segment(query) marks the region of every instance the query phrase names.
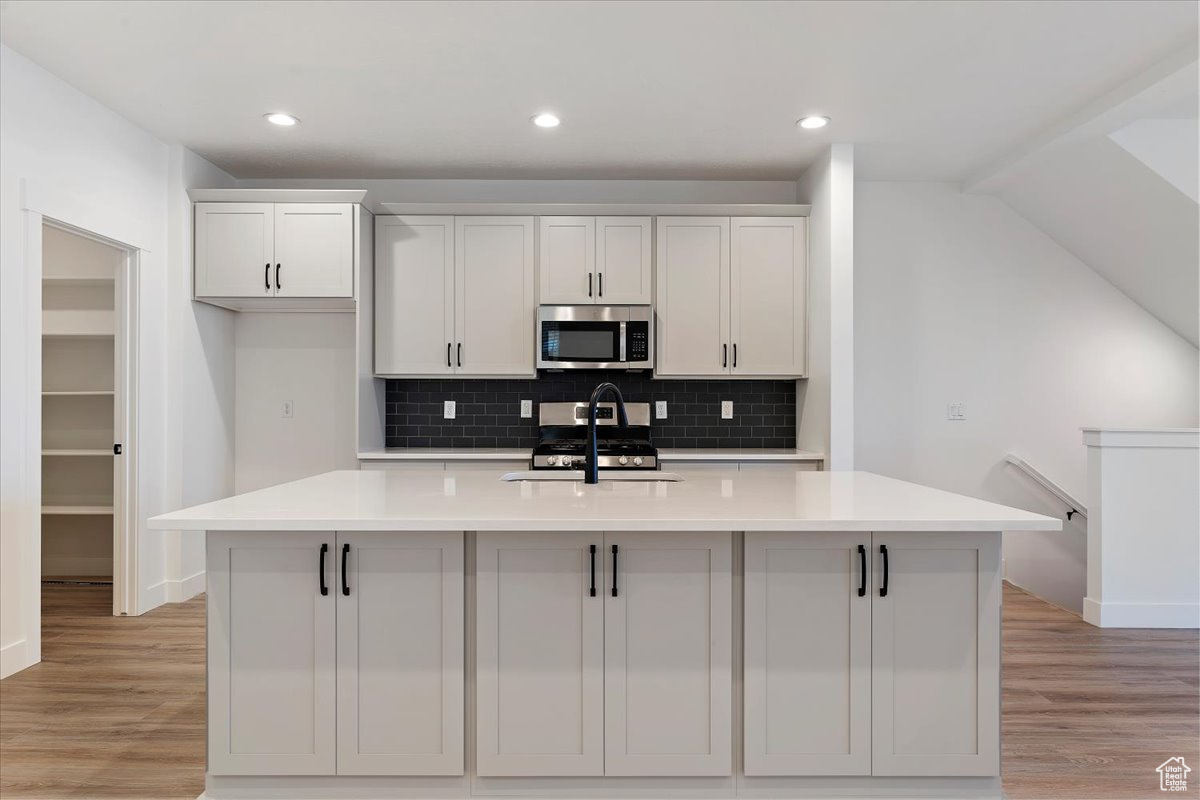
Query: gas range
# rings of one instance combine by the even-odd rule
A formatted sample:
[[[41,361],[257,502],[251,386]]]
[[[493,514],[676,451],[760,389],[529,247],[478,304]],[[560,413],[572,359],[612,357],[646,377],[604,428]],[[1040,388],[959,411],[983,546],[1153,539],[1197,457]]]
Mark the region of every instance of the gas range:
[[[625,429],[618,425],[614,403],[604,402],[597,405],[597,448],[599,469],[658,469],[658,450],[653,446],[650,429],[650,407],[648,403],[625,403],[629,426]],[[559,402],[539,404],[539,440],[533,449],[532,469],[582,469],[586,458],[588,403]]]

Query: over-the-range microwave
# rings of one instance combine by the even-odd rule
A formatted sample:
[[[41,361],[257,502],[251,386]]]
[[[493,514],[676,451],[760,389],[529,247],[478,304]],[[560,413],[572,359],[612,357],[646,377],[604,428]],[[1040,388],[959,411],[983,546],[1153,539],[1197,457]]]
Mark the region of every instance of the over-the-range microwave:
[[[542,305],[537,310],[537,340],[538,346],[537,369],[650,369],[653,365],[653,311],[650,305],[616,306],[590,305]]]

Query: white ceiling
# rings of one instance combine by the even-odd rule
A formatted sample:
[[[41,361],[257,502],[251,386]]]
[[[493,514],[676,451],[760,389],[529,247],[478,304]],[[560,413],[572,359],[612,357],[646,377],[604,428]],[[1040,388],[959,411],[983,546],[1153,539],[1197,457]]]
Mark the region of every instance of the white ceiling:
[[[1096,96],[1194,40],[1198,6],[1189,0],[1112,2],[511,2],[39,2],[8,0],[0,4],[3,42],[167,141],[179,141],[240,178],[307,177],[646,178],[791,179],[830,141],[854,142],[858,178],[952,180],[967,176]],[[822,132],[800,132],[792,123],[806,113],[828,114],[834,123]],[[274,129],[261,118],[269,110],[287,110],[304,120],[296,129]],[[555,109],[564,120],[553,132],[533,128],[528,117],[539,109]]]

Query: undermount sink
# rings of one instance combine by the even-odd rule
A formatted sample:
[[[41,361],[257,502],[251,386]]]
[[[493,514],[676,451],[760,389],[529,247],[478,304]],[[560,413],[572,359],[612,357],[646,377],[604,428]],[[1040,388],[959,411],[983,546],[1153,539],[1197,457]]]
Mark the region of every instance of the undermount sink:
[[[676,473],[653,470],[600,470],[599,476],[600,482],[615,481],[670,482],[684,481],[684,477]],[[584,473],[580,470],[531,470],[507,473],[501,476],[501,480],[506,482],[523,481],[584,481]]]

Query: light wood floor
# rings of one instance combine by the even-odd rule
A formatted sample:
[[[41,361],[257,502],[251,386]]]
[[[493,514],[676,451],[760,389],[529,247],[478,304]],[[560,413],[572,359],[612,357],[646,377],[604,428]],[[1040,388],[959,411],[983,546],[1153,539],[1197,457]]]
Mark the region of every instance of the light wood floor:
[[[112,618],[109,589],[102,587],[53,586],[43,592],[43,663],[0,682],[0,795],[4,798],[194,798],[203,790],[204,747],[203,598],[160,608],[140,618]],[[1200,797],[1200,645],[1196,631],[1101,631],[1008,585],[1004,594],[1004,787],[1013,800],[1137,798],[1160,797],[1155,766],[1179,754],[1195,769],[1187,797]]]

